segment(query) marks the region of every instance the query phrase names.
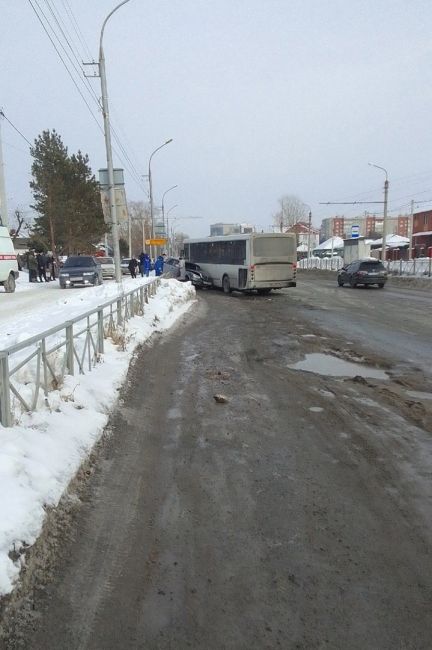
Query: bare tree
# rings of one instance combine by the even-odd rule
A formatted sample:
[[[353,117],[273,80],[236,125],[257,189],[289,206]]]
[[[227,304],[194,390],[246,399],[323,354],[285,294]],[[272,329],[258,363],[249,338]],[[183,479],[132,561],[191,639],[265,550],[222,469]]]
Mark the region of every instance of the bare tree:
[[[11,230],[11,237],[14,241],[19,235],[21,231],[28,231],[31,226],[30,220],[26,219],[23,212],[17,207],[14,212],[14,226]]]
[[[150,238],[151,234],[150,209],[149,204],[142,201],[130,201],[128,204],[128,209],[131,220],[131,233],[132,255],[138,255],[141,251],[146,250],[145,240]],[[120,227],[120,236],[128,242],[128,222],[123,222]]]
[[[175,232],[174,235],[172,244],[173,248],[173,253],[176,257],[180,254],[183,249],[184,245],[184,241],[189,238],[189,235],[183,232],[178,231],[180,232]]]
[[[307,212],[307,208],[300,198],[295,195],[283,195],[278,201],[280,208],[278,212],[273,215],[273,222],[280,230],[282,232],[300,221],[306,218]]]

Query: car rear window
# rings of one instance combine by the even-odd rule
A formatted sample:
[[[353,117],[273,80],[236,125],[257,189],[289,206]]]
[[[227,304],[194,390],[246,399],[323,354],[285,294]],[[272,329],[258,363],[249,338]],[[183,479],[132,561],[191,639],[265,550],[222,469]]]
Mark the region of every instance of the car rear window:
[[[107,257],[103,258],[98,258],[99,263],[103,265],[104,264],[114,264],[113,258]]]
[[[383,265],[381,262],[377,261],[378,262],[374,262],[370,261],[372,262],[363,262],[361,263],[359,268],[360,270],[369,271],[378,271],[385,270]]]

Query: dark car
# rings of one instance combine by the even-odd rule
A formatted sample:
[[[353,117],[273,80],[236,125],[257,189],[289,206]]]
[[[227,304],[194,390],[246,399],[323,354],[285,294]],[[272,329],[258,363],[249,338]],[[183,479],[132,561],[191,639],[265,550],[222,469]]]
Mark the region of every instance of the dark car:
[[[209,276],[208,276],[203,272],[198,264],[186,261],[185,264],[185,279],[190,281],[196,287],[202,288],[205,287],[212,287],[212,282]]]
[[[378,260],[370,259],[364,260],[357,260],[345,266],[339,270],[337,279],[338,285],[342,287],[344,284],[348,284],[353,288],[359,285],[369,286],[374,284],[381,288],[383,288],[387,280],[387,273],[383,264]]]
[[[62,289],[78,285],[83,286],[93,286],[102,284],[103,280],[102,268],[92,256],[86,256],[69,256],[62,267],[59,272],[59,282]]]

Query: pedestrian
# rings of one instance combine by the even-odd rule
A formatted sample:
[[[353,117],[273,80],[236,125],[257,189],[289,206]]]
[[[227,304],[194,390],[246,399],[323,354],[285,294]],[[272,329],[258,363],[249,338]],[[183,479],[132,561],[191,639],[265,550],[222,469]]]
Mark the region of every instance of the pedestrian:
[[[185,260],[182,255],[179,259],[180,276],[180,280],[183,281],[185,280]]]
[[[155,270],[155,275],[157,276],[161,276],[163,272],[164,262],[163,257],[160,255],[159,255],[156,261],[154,266]]]
[[[46,275],[46,268],[47,260],[45,254],[41,253],[37,253],[36,257],[37,263],[37,268],[39,280],[39,282],[42,282],[42,278],[46,283],[48,281]]]
[[[138,265],[138,263],[136,259],[135,258],[131,258],[128,265],[128,269],[130,272],[132,278],[136,278],[136,269]]]
[[[27,260],[27,265],[29,273],[29,282],[37,282],[37,276],[38,266],[36,258],[33,250],[28,251]]]
[[[141,275],[145,275],[147,279],[150,274],[151,261],[149,256],[145,253],[144,252],[143,265],[143,271],[141,271]]]
[[[139,257],[139,270],[142,278],[143,276],[144,278],[144,264],[145,254],[146,253],[142,252]]]
[[[56,275],[55,270],[56,262],[52,252],[49,251],[47,254],[47,268],[46,266],[49,276],[49,281],[55,280],[56,279]]]

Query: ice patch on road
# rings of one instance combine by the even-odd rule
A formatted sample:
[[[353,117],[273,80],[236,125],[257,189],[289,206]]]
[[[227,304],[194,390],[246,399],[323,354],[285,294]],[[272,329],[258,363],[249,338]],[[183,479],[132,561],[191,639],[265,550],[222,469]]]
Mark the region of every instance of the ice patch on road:
[[[419,391],[407,391],[407,394],[411,397],[421,400],[432,400],[432,393],[425,392]]]
[[[306,355],[304,360],[298,362],[288,367],[294,370],[300,370],[325,376],[342,377],[354,377],[359,376],[384,380],[388,379],[387,373],[382,370],[351,362],[346,361],[328,354],[316,353]]]
[[[313,406],[314,407],[310,407],[308,410],[315,413],[320,413],[324,411],[325,410],[321,407],[317,407]]]

